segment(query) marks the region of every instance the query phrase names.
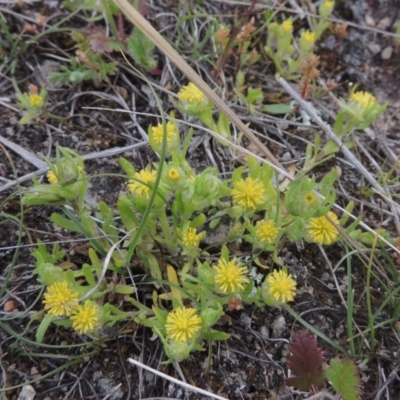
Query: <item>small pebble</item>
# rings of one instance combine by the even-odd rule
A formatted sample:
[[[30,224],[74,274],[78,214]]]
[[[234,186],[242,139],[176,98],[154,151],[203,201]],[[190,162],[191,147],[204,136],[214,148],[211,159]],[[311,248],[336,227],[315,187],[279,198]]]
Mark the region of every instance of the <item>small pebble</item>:
[[[24,385],[18,397],[18,400],[31,400],[35,398],[36,392],[32,386],[30,385]]]
[[[382,50],[381,57],[384,60],[389,60],[391,58],[393,51],[393,47],[391,46],[387,46],[386,48]]]
[[[282,334],[286,328],[286,321],[283,315],[278,315],[280,316],[276,317],[272,324],[273,337],[276,338],[280,338]]]

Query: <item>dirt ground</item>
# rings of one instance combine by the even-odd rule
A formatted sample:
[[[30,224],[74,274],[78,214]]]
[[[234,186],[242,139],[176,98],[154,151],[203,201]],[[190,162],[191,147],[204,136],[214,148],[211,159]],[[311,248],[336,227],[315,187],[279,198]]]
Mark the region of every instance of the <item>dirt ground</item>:
[[[41,40],[29,46],[26,53],[15,53],[18,67],[12,76],[8,68],[0,66],[0,139],[2,151],[0,158],[0,285],[8,284],[0,303],[0,388],[11,388],[29,382],[36,392],[35,399],[206,399],[203,395],[186,392],[179,386],[129,364],[126,359],[134,358],[155,369],[229,399],[301,399],[305,395],[286,386],[287,367],[284,362],[291,333],[303,327],[282,309],[247,307],[239,311],[230,311],[217,328],[233,335],[228,341],[213,344],[210,354],[197,352],[181,364],[159,364],[166,359],[160,341],[152,339],[152,332],[131,322],[105,329],[103,338],[89,347],[84,338],[67,328],[53,327],[47,331],[43,347],[35,346],[36,313],[42,308],[37,296],[43,288],[33,276],[34,260],[30,252],[39,239],[47,244],[59,242],[67,252],[67,260],[79,266],[86,261],[85,244],[78,235],[65,237],[65,232],[55,229],[49,217],[58,207],[29,207],[24,211],[22,236],[18,221],[21,211],[20,192],[31,183],[30,174],[42,168],[37,159],[55,156],[56,145],[69,147],[87,158],[85,168],[90,178],[90,196],[113,205],[126,186],[118,160],[122,155],[140,169],[157,160],[141,133],[158,120],[146,114],[158,113],[145,84],[127,65],[118,53],[111,56],[120,62],[117,73],[107,83],[55,86],[47,83],[48,72],[64,61],[58,61],[75,53],[68,32],[44,35]],[[381,103],[389,101],[388,111],[369,130],[356,133],[359,146],[355,151],[362,162],[373,173],[377,173],[376,164],[396,171],[400,146],[400,47],[393,38],[394,24],[400,16],[400,2],[396,0],[350,0],[336,2],[334,17],[348,25],[347,35],[340,43],[334,35],[320,41],[317,53],[321,58],[321,83],[331,80],[344,87],[337,89],[339,97],[349,81],[374,94]],[[298,283],[298,293],[292,307],[305,320],[340,345],[347,346],[346,312],[328,264],[335,265],[346,253],[341,243],[328,247],[323,255],[313,243],[299,247],[288,242],[279,254]],[[376,331],[378,350],[369,354],[366,346],[363,351],[370,359],[369,365],[361,367],[361,378],[364,385],[362,399],[400,399],[399,337],[393,326],[386,326]],[[237,107],[236,113],[255,130],[263,135],[263,140],[277,158],[286,163],[301,162],[307,142],[315,136],[317,128],[300,126],[287,121],[285,128],[277,119],[250,115],[242,107]],[[382,219],[378,199],[365,193],[365,183],[358,172],[340,155],[314,171],[319,176],[335,165],[341,168],[338,203],[343,206],[353,197],[357,202],[356,211],[363,213],[365,222],[376,229]],[[27,20],[39,12],[55,23],[65,17],[67,12],[60,1],[0,2],[0,14],[14,36],[20,34]],[[29,84],[47,85],[50,113],[64,117],[21,126],[13,82],[26,92]],[[230,172],[237,163],[233,153],[195,131],[195,141],[189,152],[189,163],[199,171],[215,162],[220,171]],[[179,12],[179,1],[154,2],[148,4],[145,17],[168,38],[173,38],[176,30],[172,16]],[[170,106],[166,89],[177,92],[186,79],[158,52],[158,72],[147,77],[156,84],[168,112]],[[289,99],[274,78],[273,63],[255,68],[247,77],[265,90],[267,103],[272,99]],[[246,7],[237,2],[216,2],[201,6],[217,18],[233,24],[233,16]],[[355,299],[365,291],[365,268],[355,260],[351,267],[354,280]],[[329,96],[315,101],[325,120],[332,122]],[[359,303],[353,319],[362,328],[368,325],[365,305]],[[20,399],[21,386],[1,393],[4,399]],[[345,285],[347,271],[342,266],[334,273],[339,286]],[[373,293],[373,307],[378,308],[386,296],[378,288]],[[327,360],[337,355],[336,350],[320,340]],[[199,70],[207,81],[214,87],[208,65],[204,62]],[[385,228],[397,235],[396,223],[385,213]],[[228,61],[225,73],[230,82],[234,59]],[[121,149],[119,154],[100,157],[101,153],[111,149]],[[77,16],[70,21],[77,27],[84,26],[84,20]],[[135,117],[114,109],[125,109],[136,111]],[[34,156],[28,161],[21,148]],[[399,193],[399,187],[393,184],[392,194]],[[255,8],[256,23],[262,18]],[[297,5],[304,8],[307,1],[298,1]],[[264,8],[274,2],[260,1]],[[14,184],[17,177],[22,178],[19,187]],[[138,280],[145,274],[138,268]],[[24,33],[24,40],[29,40],[29,33]],[[127,33],[131,26],[125,21]]]

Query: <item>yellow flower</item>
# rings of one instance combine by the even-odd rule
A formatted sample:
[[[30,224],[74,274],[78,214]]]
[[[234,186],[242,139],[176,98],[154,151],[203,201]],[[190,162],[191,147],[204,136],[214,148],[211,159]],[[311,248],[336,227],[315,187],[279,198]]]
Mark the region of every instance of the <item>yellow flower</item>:
[[[259,182],[249,177],[244,180],[242,179],[234,183],[232,191],[233,202],[241,206],[245,209],[251,210],[264,203],[264,198],[265,192],[264,187],[261,182]]]
[[[71,317],[73,328],[77,331],[82,334],[86,333],[92,330],[97,322],[98,322],[97,309],[96,305],[90,300],[86,300],[83,305],[78,305],[75,309],[73,314]]]
[[[176,181],[180,179],[180,173],[178,169],[174,168],[170,168],[168,172],[168,178],[172,181]]]
[[[332,0],[326,0],[320,5],[318,10],[320,17],[325,18],[329,16],[332,12],[334,7],[335,2]]]
[[[151,130],[155,143],[160,144],[162,143],[163,139],[163,126],[162,124],[158,124],[157,126],[151,128]],[[166,138],[167,142],[171,142],[171,141],[177,134],[177,132],[176,127],[174,123],[170,121],[168,121],[166,125]]]
[[[156,171],[150,171],[146,169],[139,172],[133,176],[139,181],[133,180],[129,180],[128,185],[128,189],[133,192],[139,197],[143,197],[148,198],[151,191],[151,188],[147,186],[155,181],[156,177]]]
[[[376,98],[372,95],[370,93],[362,91],[357,91],[359,92],[353,92],[350,96],[350,100],[352,100],[356,102],[361,105],[362,108],[367,109],[367,108],[376,104]]]
[[[183,87],[178,93],[178,97],[181,102],[198,103],[202,102],[205,100],[205,96],[201,90],[195,85],[193,83],[189,83],[189,84]]]
[[[193,308],[189,308],[179,307],[174,310],[168,314],[165,327],[167,334],[170,338],[179,342],[186,342],[193,338],[193,337],[201,328],[201,318],[197,315],[197,311]]]
[[[43,102],[43,97],[37,94],[29,94],[30,104],[32,107],[41,106]]]
[[[49,310],[48,313],[53,316],[69,316],[78,303],[78,293],[71,290],[67,282],[57,282],[51,285],[47,288],[47,292],[44,294],[44,298],[45,310]]]
[[[317,200],[317,196],[313,193],[311,192],[307,192],[304,196],[304,202],[309,206],[313,205]]]
[[[257,223],[255,231],[257,238],[262,242],[267,243],[271,243],[275,240],[277,236],[279,231],[276,226],[275,222],[272,220],[264,220],[257,222]]]
[[[214,267],[215,273],[215,282],[219,290],[224,293],[236,293],[244,289],[244,285],[250,280],[245,276],[248,271],[246,267],[241,267],[239,263],[234,259],[228,262],[220,258],[218,265]]]
[[[286,20],[282,22],[282,26],[285,31],[288,32],[292,30],[293,30],[293,23],[291,19],[286,19]]]
[[[314,43],[315,41],[315,33],[308,30],[303,32],[302,31],[301,37],[305,42],[310,43]]]
[[[310,31],[311,30],[306,30],[302,32],[301,37],[305,42],[309,43],[313,43],[315,40],[315,33]]]
[[[55,175],[53,171],[50,170],[46,175],[48,180],[51,184],[56,184],[58,183],[58,179],[56,175]]]
[[[185,247],[186,246],[191,246],[198,247],[199,243],[202,238],[202,235],[197,233],[196,229],[190,227],[184,231],[182,235],[182,241]]]
[[[294,299],[296,287],[296,282],[289,273],[283,270],[279,271],[275,270],[270,274],[268,275],[267,280],[269,292],[272,297],[276,302],[285,303],[289,301],[293,301]]]
[[[307,226],[307,230],[313,241],[319,244],[326,245],[332,244],[337,238],[339,234],[339,232],[336,227],[331,224],[325,216],[321,217],[311,218]],[[339,220],[335,213],[331,212],[326,213],[332,220],[335,224],[339,224]]]

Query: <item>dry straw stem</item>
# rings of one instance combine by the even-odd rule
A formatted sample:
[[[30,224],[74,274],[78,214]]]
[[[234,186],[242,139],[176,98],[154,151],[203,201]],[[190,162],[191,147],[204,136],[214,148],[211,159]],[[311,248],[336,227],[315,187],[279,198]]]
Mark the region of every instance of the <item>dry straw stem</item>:
[[[148,21],[125,0],[112,0],[133,24],[138,28],[165,54],[188,79],[201,89],[206,96],[214,103],[216,107],[227,115],[232,123],[241,131],[246,135],[249,140],[259,147],[262,152],[268,157],[273,164],[281,170],[285,172],[285,169],[275,157],[271,153],[268,149],[240,119],[236,115],[225,103],[188,64],[172,47],[151,25]]]
[[[163,373],[152,368],[142,363],[131,358],[128,358],[128,362],[140,368],[146,369],[151,372],[158,376],[170,381],[191,391],[195,393],[199,393],[207,396],[214,399],[221,400],[228,400],[228,399],[204,390],[197,387],[181,381]]]

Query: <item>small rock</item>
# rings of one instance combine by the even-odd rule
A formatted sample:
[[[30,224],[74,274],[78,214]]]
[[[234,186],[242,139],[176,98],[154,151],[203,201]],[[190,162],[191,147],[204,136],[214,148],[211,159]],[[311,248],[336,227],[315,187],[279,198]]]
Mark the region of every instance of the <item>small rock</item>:
[[[4,311],[7,312],[11,312],[16,308],[16,304],[14,300],[8,300],[10,301],[6,301],[4,305]]]
[[[280,338],[282,334],[286,328],[286,321],[283,315],[278,315],[280,316],[276,317],[272,324],[273,337],[276,338]]]
[[[268,328],[264,325],[262,326],[261,326],[259,331],[262,336],[266,338],[269,338],[269,332]]]
[[[367,25],[372,26],[372,27],[375,26],[375,21],[371,16],[367,14],[365,17],[365,21]]]
[[[36,392],[32,386],[30,385],[24,385],[18,397],[18,400],[31,400],[35,397],[36,393]]]
[[[381,57],[383,60],[387,60],[391,58],[393,51],[393,47],[391,46],[387,46],[386,48],[382,50]]]
[[[370,43],[369,45],[368,43],[368,48],[371,52],[372,54],[376,54],[380,52],[381,50],[381,46],[379,44],[375,43]]]
[[[388,29],[391,25],[392,18],[390,17],[386,17],[381,20],[380,21],[377,26],[380,29],[384,30]]]

